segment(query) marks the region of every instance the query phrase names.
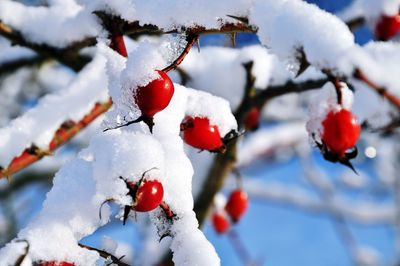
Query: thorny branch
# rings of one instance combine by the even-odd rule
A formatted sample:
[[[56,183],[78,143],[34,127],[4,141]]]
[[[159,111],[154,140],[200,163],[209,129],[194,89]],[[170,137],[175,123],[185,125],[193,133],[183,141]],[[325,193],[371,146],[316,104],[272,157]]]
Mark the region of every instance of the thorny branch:
[[[394,95],[390,93],[387,89],[383,87],[378,85],[368,78],[369,77],[359,69],[356,69],[354,73],[354,78],[363,82],[367,85],[384,98],[386,99],[398,109],[400,110],[400,99],[398,98]]]
[[[23,169],[47,155],[49,155],[59,147],[68,141],[97,118],[111,107],[112,104],[111,99],[106,102],[102,103],[98,103],[91,109],[90,113],[77,122],[67,121],[61,125],[59,129],[56,131],[52,141],[50,142],[48,150],[42,150],[34,146],[30,148],[25,150],[20,156],[14,158],[8,167],[0,170],[0,179],[4,177],[9,177],[13,174]]]
[[[53,47],[46,44],[37,44],[27,41],[24,36],[20,33],[14,30],[0,21],[0,35],[4,37],[10,41],[14,45],[18,45],[26,47],[31,49],[36,52],[40,55],[45,58],[53,58],[55,59],[76,71],[80,70],[92,59],[89,57],[80,55],[79,52],[82,48],[95,45],[97,40],[94,37],[85,39],[71,44],[67,47],[62,49]]]
[[[130,265],[123,262],[120,260],[124,257],[120,258],[118,258],[115,256],[103,250],[102,250],[79,243],[78,245],[83,248],[88,250],[95,251],[103,258],[105,259],[109,259],[111,260],[113,264],[115,264],[119,266],[130,266]]]

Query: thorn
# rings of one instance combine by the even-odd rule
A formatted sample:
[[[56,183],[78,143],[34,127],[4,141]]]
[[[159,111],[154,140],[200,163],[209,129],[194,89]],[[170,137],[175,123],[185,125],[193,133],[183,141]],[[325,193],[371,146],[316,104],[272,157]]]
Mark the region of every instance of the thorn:
[[[131,208],[131,206],[127,205],[124,207],[123,223],[124,226],[126,223],[126,221],[129,215]]]
[[[237,20],[245,24],[249,24],[249,22],[248,18],[244,17],[240,17],[232,15],[226,15],[229,17]]]
[[[200,38],[197,38],[196,43],[198,49],[198,53],[200,53]]]
[[[115,127],[109,128],[104,129],[103,132],[105,132],[109,130],[117,129],[122,127],[129,126],[129,125],[143,121],[144,121],[144,117],[142,116],[141,116],[135,120],[127,122],[126,124],[119,125]]]
[[[295,76],[296,78],[306,71],[310,65],[311,64],[307,61],[305,53],[302,47],[297,51],[299,52],[297,57],[295,58],[298,60],[299,64],[299,69]]]
[[[237,36],[236,32],[233,32],[230,34],[229,35],[231,41],[232,47],[236,48],[236,34]]]

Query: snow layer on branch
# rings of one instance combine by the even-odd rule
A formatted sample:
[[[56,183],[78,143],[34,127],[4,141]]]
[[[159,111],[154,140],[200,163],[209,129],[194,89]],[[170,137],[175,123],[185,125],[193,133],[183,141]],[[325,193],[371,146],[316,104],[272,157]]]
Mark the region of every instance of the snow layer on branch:
[[[196,1],[188,0],[172,1],[154,0],[150,1],[132,0],[121,0],[115,1],[99,0],[93,9],[105,9],[111,11],[113,14],[118,15],[129,21],[140,21],[140,25],[147,24],[151,24],[156,25],[165,30],[169,30],[178,27],[184,26],[188,27],[203,26],[207,28],[218,28],[222,21],[236,22],[235,20],[228,17],[226,15],[246,16],[251,2],[250,0],[230,0],[208,1]],[[89,3],[93,0],[81,0],[81,2]]]
[[[271,48],[273,52],[283,59],[295,58],[299,54],[299,49],[303,49],[306,55],[308,62],[320,68],[336,68],[338,59],[342,57],[347,50],[354,46],[354,37],[345,24],[339,19],[333,15],[321,10],[317,6],[301,1],[293,0],[269,1],[256,0],[252,9],[250,19],[250,23],[259,26],[258,35],[262,43]]]
[[[93,157],[93,177],[97,183],[97,196],[103,201],[109,199],[113,199],[122,205],[131,205],[131,198],[127,196],[128,191],[126,185],[123,180],[130,182],[138,183],[143,174],[147,171],[149,171],[145,176],[145,180],[157,180],[163,184],[164,178],[163,172],[164,166],[164,156],[161,145],[153,137],[139,133],[129,132],[117,130],[112,130],[94,137],[89,147]]]
[[[345,21],[348,21],[355,18],[364,17],[368,20],[373,21],[379,18],[383,14],[390,16],[397,14],[400,7],[400,0],[378,0],[380,1],[372,0],[355,0],[344,10],[337,15]]]
[[[295,186],[279,182],[269,182],[267,183],[249,178],[244,178],[244,188],[249,195],[250,198],[255,198],[269,202],[274,202],[286,204],[290,206],[299,207],[305,210],[320,213],[339,213],[347,219],[352,220],[366,224],[390,224],[394,221],[396,213],[396,206],[390,203],[380,203],[372,201],[366,201],[356,200],[341,196],[336,196],[331,204],[320,200],[308,190]],[[229,184],[228,188],[235,188],[236,184],[233,182]]]
[[[258,45],[259,46],[251,46],[239,49],[223,47],[203,47],[199,53],[193,49],[191,51],[180,66],[190,77],[188,81],[188,85],[194,88],[203,90],[226,99],[230,102],[232,109],[236,109],[242,98],[245,84],[246,72],[242,64],[252,61],[254,62],[252,73],[256,78],[255,87],[259,89],[265,89],[271,80],[284,82],[290,73],[286,72],[287,76],[277,75],[276,70],[280,65],[276,57],[269,53],[267,49]]]
[[[0,149],[2,153],[0,157],[0,165],[4,167],[8,166],[12,159],[20,154],[27,148],[34,144],[40,148],[46,150],[55,132],[63,122],[69,120],[78,121],[91,110],[96,102],[106,101],[108,97],[105,85],[107,81],[104,71],[105,61],[103,57],[98,56],[87,66],[81,71],[73,82],[66,89],[62,90],[58,93],[46,96],[41,100],[37,106],[31,109],[22,116],[12,121],[7,127],[0,129]]]
[[[9,26],[21,32],[29,41],[40,44],[44,43],[58,47],[63,47],[72,42],[81,40],[86,37],[92,36],[96,36],[100,34],[101,28],[95,16],[91,14],[91,10],[86,9],[82,6],[76,4],[74,0],[54,1],[50,1],[50,7],[39,7],[27,6],[14,1],[4,0],[0,2],[0,20]]]
[[[9,42],[2,39],[0,39],[0,66],[5,63],[19,59],[23,59],[35,57],[35,53],[31,50],[27,48],[18,46],[11,46]]]
[[[29,242],[29,258],[33,261],[37,261],[41,260],[48,261],[65,261],[74,262],[77,266],[90,265],[94,265],[99,256],[96,252],[86,250],[79,247],[77,243],[83,237],[94,232],[101,224],[98,215],[101,202],[93,199],[96,192],[95,182],[92,178],[92,168],[89,162],[82,159],[76,159],[64,165],[54,178],[52,190],[48,193],[44,204],[43,209],[37,218],[18,234],[18,239],[23,239]]]
[[[209,120],[211,125],[217,125],[222,138],[223,137],[232,129],[237,130],[237,123],[235,117],[232,115],[229,102],[222,98],[214,96],[208,93],[191,89],[193,90],[189,90],[188,105],[187,103],[186,115],[193,117],[207,117]]]
[[[214,248],[211,244],[205,237],[200,229],[192,230],[191,228],[198,226],[196,218],[187,219],[186,217],[179,220],[174,223],[173,228],[176,234],[171,245],[171,250],[175,253],[173,258],[175,265],[191,266],[192,265],[220,265],[220,260],[217,255]],[[191,225],[189,224],[195,222],[195,224]]]
[[[398,63],[400,60],[400,44],[396,42],[369,42],[364,47],[353,49],[353,52],[349,54],[346,60],[350,61],[350,64],[361,69],[366,76],[374,82],[387,89],[392,93],[400,97],[400,89],[398,76],[400,76],[400,66]],[[352,76],[350,72],[348,76]]]
[[[230,111],[229,103],[222,99],[203,92],[199,92],[174,83],[175,91],[171,101],[167,108],[155,115],[153,134],[149,134],[147,126],[142,123],[135,124],[117,130],[131,136],[132,145],[126,144],[110,139],[109,144],[95,146],[99,147],[95,154],[101,153],[103,146],[117,147],[124,144],[125,148],[119,150],[118,159],[109,162],[105,157],[107,168],[119,171],[119,166],[126,156],[132,156],[132,160],[125,164],[127,169],[133,164],[141,167],[146,170],[151,167],[162,167],[159,172],[163,175],[164,201],[174,213],[176,217],[171,220],[165,219],[165,213],[160,209],[150,212],[150,217],[158,231],[158,235],[170,234],[172,237],[171,248],[173,252],[173,261],[178,265],[194,264],[205,265],[219,265],[219,259],[214,249],[198,228],[198,224],[193,209],[193,200],[191,192],[193,170],[189,160],[184,152],[182,140],[180,136],[180,125],[185,116],[190,113],[214,116],[207,111],[208,104],[213,102],[219,106],[218,111],[222,118],[211,118],[223,130],[230,130],[236,128],[236,122]],[[118,122],[130,113],[138,115],[139,111],[134,104],[133,94],[137,86],[143,86],[154,78],[155,69],[160,69],[170,59],[165,56],[165,51],[174,51],[173,47],[141,41],[130,54],[127,61],[123,58],[105,46],[100,47],[109,60],[116,63],[108,64],[109,82],[109,89],[114,101],[114,108],[106,115],[109,122]],[[110,174],[104,175],[100,169],[100,176],[95,179],[105,184],[104,190],[108,189],[114,185],[104,183],[104,179],[108,178],[108,182],[117,182],[118,176],[113,174],[115,180],[110,180]],[[186,248],[186,241],[208,256],[193,256],[193,250]],[[126,190],[114,189],[113,197],[121,198],[126,194]],[[139,156],[135,156],[135,147],[146,147]],[[142,158],[147,158],[147,162],[154,164],[145,167]],[[194,103],[199,106],[193,108]],[[131,173],[138,171],[131,169]],[[138,139],[134,136],[143,136]],[[99,138],[104,139],[103,134]],[[122,166],[123,172],[126,167]]]
[[[265,154],[268,154],[281,147],[285,147],[299,144],[307,140],[307,135],[304,129],[304,123],[292,123],[272,128],[260,129],[253,134],[247,139],[239,146],[238,156],[238,160],[237,167],[244,167],[255,161],[256,159]]]

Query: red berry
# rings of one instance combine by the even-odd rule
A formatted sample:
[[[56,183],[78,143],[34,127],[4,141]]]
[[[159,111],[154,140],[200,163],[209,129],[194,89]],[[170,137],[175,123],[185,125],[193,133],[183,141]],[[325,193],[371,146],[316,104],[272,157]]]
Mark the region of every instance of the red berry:
[[[184,131],[183,135],[185,142],[193,147],[203,150],[215,151],[218,150],[224,146],[222,139],[217,126],[215,125],[210,125],[209,119],[205,117],[187,117],[181,126]]]
[[[225,207],[225,209],[230,216],[234,222],[237,222],[242,216],[246,211],[248,207],[248,200],[247,193],[239,189],[232,192]]]
[[[39,264],[35,264],[33,265],[44,266],[74,266],[74,264],[72,263],[62,261],[62,262],[51,261],[49,262],[40,262]]]
[[[394,16],[390,16],[382,15],[376,25],[375,30],[375,35],[377,39],[384,41],[389,39],[393,37],[398,33],[400,32],[400,14],[398,14]]]
[[[245,128],[248,130],[253,131],[257,129],[258,129],[260,121],[260,110],[258,107],[254,107],[250,109],[250,110],[247,114],[244,121]]]
[[[136,193],[136,197],[133,204],[132,209],[139,212],[147,212],[152,210],[158,207],[161,203],[163,199],[164,192],[162,184],[158,181],[154,180],[150,181],[144,180],[138,189]],[[132,185],[132,183],[128,183],[130,187],[134,187],[137,185]]]
[[[322,140],[329,150],[335,154],[341,157],[345,154],[346,150],[347,150],[355,146],[359,137],[361,129],[355,118],[351,112],[345,109],[341,109],[340,111],[330,111],[322,123],[323,129]]]
[[[224,214],[220,212],[217,212],[213,214],[212,221],[214,228],[217,233],[222,234],[226,232],[230,227],[230,224],[227,218]]]
[[[166,73],[162,71],[157,71],[160,77],[152,81],[145,86],[138,88],[135,97],[135,101],[141,111],[143,116],[148,117],[153,117],[157,113],[161,111],[167,107],[170,102],[172,97],[174,93],[174,87],[173,83]]]

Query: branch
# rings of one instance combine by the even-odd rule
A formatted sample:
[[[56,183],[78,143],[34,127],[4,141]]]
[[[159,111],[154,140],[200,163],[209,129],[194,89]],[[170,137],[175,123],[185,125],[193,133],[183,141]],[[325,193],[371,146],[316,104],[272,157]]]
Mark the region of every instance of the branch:
[[[194,208],[200,227],[203,224],[207,217],[215,196],[223,187],[225,179],[232,171],[235,167],[237,159],[237,148],[238,138],[233,139],[227,147],[227,150],[225,154],[217,154],[205,180],[201,191],[195,201]],[[253,66],[253,62],[243,63],[246,73],[246,80],[244,96],[240,105],[235,113],[235,116],[238,122],[239,128],[242,128],[244,117],[246,113],[251,107],[248,107],[253,87],[254,87],[255,79],[251,72]]]
[[[254,104],[257,106],[262,106],[269,100],[273,98],[281,96],[292,93],[299,93],[311,90],[319,89],[328,81],[327,77],[322,79],[314,80],[309,80],[302,82],[297,83],[289,80],[286,84],[280,85],[272,86],[260,91],[256,97],[254,97]]]
[[[0,200],[6,199],[10,196],[15,192],[26,187],[26,186],[36,182],[39,183],[49,183],[52,179],[54,177],[54,173],[53,171],[39,172],[33,171],[31,172],[22,174],[22,175],[15,179],[7,186],[1,189],[0,190]]]
[[[386,99],[398,109],[400,110],[400,99],[396,97],[396,96],[392,94],[385,88],[378,85],[369,79],[360,69],[356,69],[354,73],[354,78],[363,82],[375,91],[384,98]]]
[[[118,258],[111,254],[105,251],[92,247],[79,243],[78,245],[83,248],[88,250],[95,251],[103,258],[106,259],[111,259],[112,263],[121,266],[130,266],[130,265],[125,263],[120,260],[123,258]]]
[[[45,58],[54,58],[63,64],[68,66],[74,70],[77,71],[81,70],[91,59],[91,58],[87,56],[83,56],[78,53],[82,48],[90,46],[94,46],[96,44],[96,40],[94,37],[85,39],[74,43],[67,47],[62,49],[53,47],[46,44],[37,44],[27,41],[22,34],[14,30],[0,21],[0,35],[4,37],[10,41],[14,45],[18,45],[23,46],[29,48],[33,50]]]
[[[217,192],[222,189],[225,179],[231,172],[234,168],[236,164],[237,150],[237,145],[238,139],[234,139],[228,146],[226,154],[217,154],[203,185],[201,192],[195,201],[194,210],[200,225],[203,224],[208,215],[208,212],[212,205],[213,199]],[[320,88],[327,82],[327,79],[313,80],[297,83],[290,81],[283,85],[269,87],[258,93],[255,97],[251,97],[251,89],[253,86],[255,81],[252,76],[251,71],[252,64],[244,64],[246,71],[246,82],[245,89],[246,93],[242,102],[235,113],[235,116],[241,129],[242,128],[245,115],[252,107],[258,106],[260,107],[265,104],[267,100],[287,94],[292,93],[297,93]]]
[[[346,24],[352,32],[354,31],[361,26],[365,24],[365,22],[366,22],[364,17],[358,17],[354,18],[344,23],[346,23]]]
[[[24,58],[18,58],[18,59],[0,64],[0,75],[12,72],[22,67],[28,66],[32,66],[40,64],[46,59],[40,56],[34,56],[36,57]]]
[[[59,147],[68,141],[93,121],[111,107],[112,103],[111,98],[107,102],[99,103],[95,104],[91,111],[78,122],[76,123],[72,121],[65,121],[56,132],[52,140],[49,145],[49,150],[42,150],[34,146],[25,150],[20,156],[14,158],[8,167],[0,171],[0,179],[4,177],[8,177],[17,172],[25,168],[35,162],[39,160],[43,157],[49,155]]]
[[[182,62],[194,44],[195,43],[196,43],[199,38],[199,36],[198,35],[189,33],[187,37],[187,42],[186,46],[182,52],[178,57],[178,58],[173,61],[169,66],[166,67],[161,71],[168,72],[177,68]]]

